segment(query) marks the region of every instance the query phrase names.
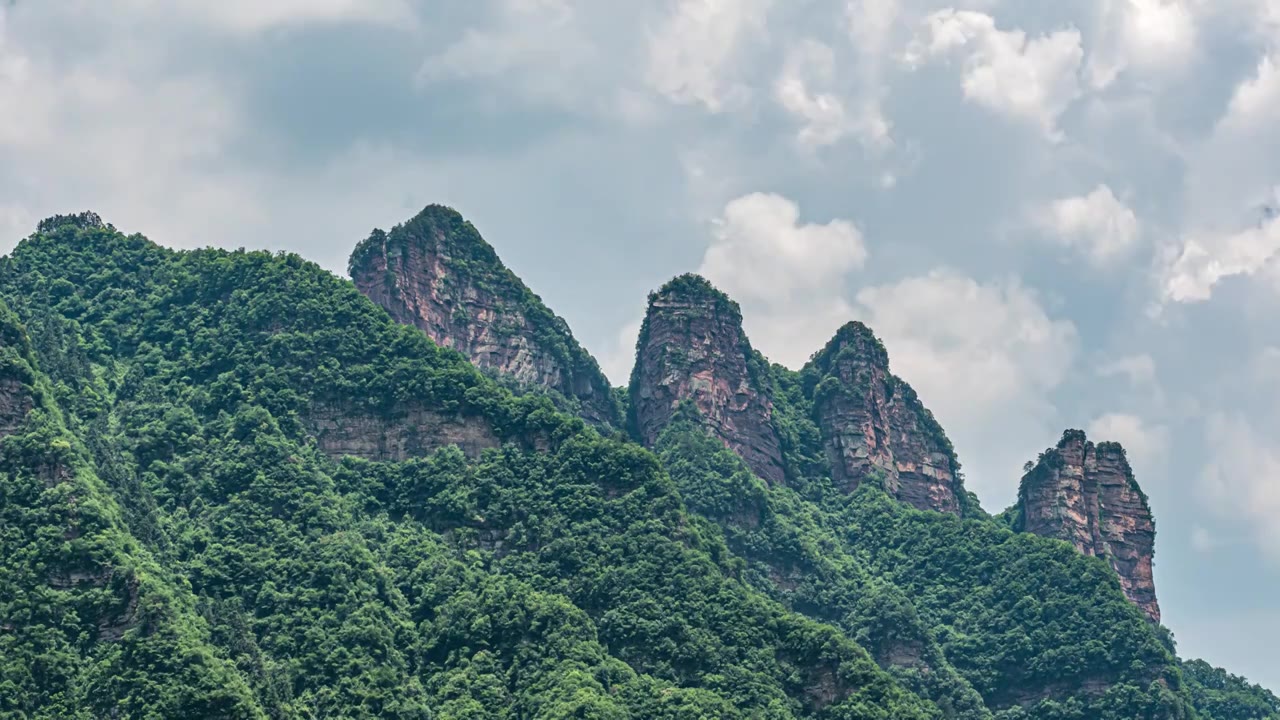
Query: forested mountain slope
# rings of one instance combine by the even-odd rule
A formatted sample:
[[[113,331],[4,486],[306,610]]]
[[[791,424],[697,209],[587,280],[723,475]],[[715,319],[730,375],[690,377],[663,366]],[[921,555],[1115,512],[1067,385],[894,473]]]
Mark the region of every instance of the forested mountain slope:
[[[705,411],[681,398],[646,447],[596,430],[537,390],[518,395],[418,329],[398,323],[351,284],[296,256],[226,250],[171,251],[85,215],[49,218],[0,267],[0,459],[0,717],[545,718],[1204,718],[1222,720],[1280,716],[1271,694],[1207,666],[1177,662],[1168,635],[1125,598],[1112,567],[1057,540],[1014,532],[961,489],[954,495],[959,511],[919,510],[886,473],[867,471],[856,485],[833,481],[828,430],[813,412],[826,369],[786,370],[744,350],[753,384],[768,401],[785,483],[764,482],[705,425]]]

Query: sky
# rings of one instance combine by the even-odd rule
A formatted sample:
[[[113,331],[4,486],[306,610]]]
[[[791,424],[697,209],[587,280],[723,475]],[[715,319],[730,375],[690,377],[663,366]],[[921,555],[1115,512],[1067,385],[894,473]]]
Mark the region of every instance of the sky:
[[[295,251],[342,275],[355,242],[436,202],[453,206],[473,222],[511,268],[567,321],[617,385],[626,381],[647,293],[680,272],[699,271],[741,303],[751,342],[774,361],[798,368],[849,319],[864,320],[884,339],[894,371],[914,386],[956,444],[970,486],[993,513],[1014,502],[1022,465],[1073,427],[1124,444],[1157,518],[1156,585],[1165,618],[1185,656],[1202,658],[1280,690],[1280,210],[1280,0],[633,0],[0,0],[0,252],[6,252],[47,215],[93,209],[119,228],[173,247],[223,246]]]

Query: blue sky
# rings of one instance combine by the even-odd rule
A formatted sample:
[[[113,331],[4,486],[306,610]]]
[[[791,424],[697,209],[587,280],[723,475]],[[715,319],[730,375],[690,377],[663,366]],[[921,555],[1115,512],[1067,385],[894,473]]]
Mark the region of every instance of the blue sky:
[[[914,385],[954,439],[971,486],[993,512],[1013,501],[1021,466],[1071,426],[1124,443],[1157,514],[1156,590],[1181,649],[1280,690],[1280,327],[1280,151],[1280,0],[956,0],[639,0],[627,4],[580,0],[11,0],[0,5],[0,250],[7,250],[45,215],[93,208],[119,227],[176,247],[212,246],[291,249],[342,273],[349,249],[374,226],[389,227],[432,201],[453,205],[473,221],[515,271],[567,320],[616,383],[625,381],[646,293],[676,274],[697,269],[741,302],[752,342],[773,360],[798,367],[849,318],[864,319],[885,339],[895,370]]]

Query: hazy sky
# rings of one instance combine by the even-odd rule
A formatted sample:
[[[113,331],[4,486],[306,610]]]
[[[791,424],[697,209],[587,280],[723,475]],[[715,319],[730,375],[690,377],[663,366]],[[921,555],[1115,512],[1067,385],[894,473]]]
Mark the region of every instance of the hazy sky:
[[[178,248],[207,245],[294,250],[341,274],[350,248],[374,226],[389,227],[433,201],[452,205],[473,221],[515,271],[567,320],[617,384],[625,381],[646,293],[677,273],[698,269],[742,303],[751,341],[772,359],[797,368],[849,318],[863,319],[885,340],[895,371],[913,384],[955,441],[970,484],[992,512],[1013,502],[1022,465],[1072,427],[1124,443],[1157,515],[1156,590],[1181,648],[1280,691],[1280,215],[1280,0],[957,0],[222,0],[0,0],[0,251],[6,251],[48,214],[93,209],[120,228]]]

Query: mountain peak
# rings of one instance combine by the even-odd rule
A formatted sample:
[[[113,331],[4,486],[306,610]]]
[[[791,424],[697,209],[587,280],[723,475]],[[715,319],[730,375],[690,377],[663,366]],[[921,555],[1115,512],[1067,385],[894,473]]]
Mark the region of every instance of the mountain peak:
[[[773,406],[760,379],[751,372],[755,355],[744,332],[739,305],[701,276],[686,273],[673,279],[649,296],[649,304],[640,334],[630,388],[632,422],[640,439],[651,447],[685,401],[692,401],[708,430],[743,458],[754,473],[772,484],[785,483],[780,440],[772,422]]]
[[[38,223],[37,232],[42,233],[51,233],[65,227],[77,229],[105,229],[111,227],[107,222],[106,224],[97,213],[89,211],[65,215],[59,214],[43,219]]]
[[[1147,498],[1135,479],[1123,447],[1117,442],[1091,443],[1082,430],[1065,431],[1056,447],[1046,450],[1035,463],[1029,463],[1020,485],[1015,529],[1068,541],[1082,554],[1105,558],[1116,572],[1125,593],[1152,621],[1159,622],[1160,612],[1153,583],[1152,568],[1154,551],[1155,525]]]
[[[805,368],[814,377],[811,397],[834,481],[849,493],[867,479],[876,478],[890,494],[917,508],[960,514],[965,502],[959,464],[949,440],[929,410],[922,405],[912,387],[889,372],[888,355],[882,343],[866,325],[855,321],[846,323]]]
[[[442,205],[429,205],[414,217],[387,232],[376,229],[354,249],[349,264],[349,273],[360,290],[399,322],[418,327],[440,345],[458,350],[477,366],[523,386],[548,389],[569,401],[583,418],[601,427],[621,427],[621,412],[599,365],[572,335],[566,322],[555,314],[502,263],[495,250],[458,211]]]

